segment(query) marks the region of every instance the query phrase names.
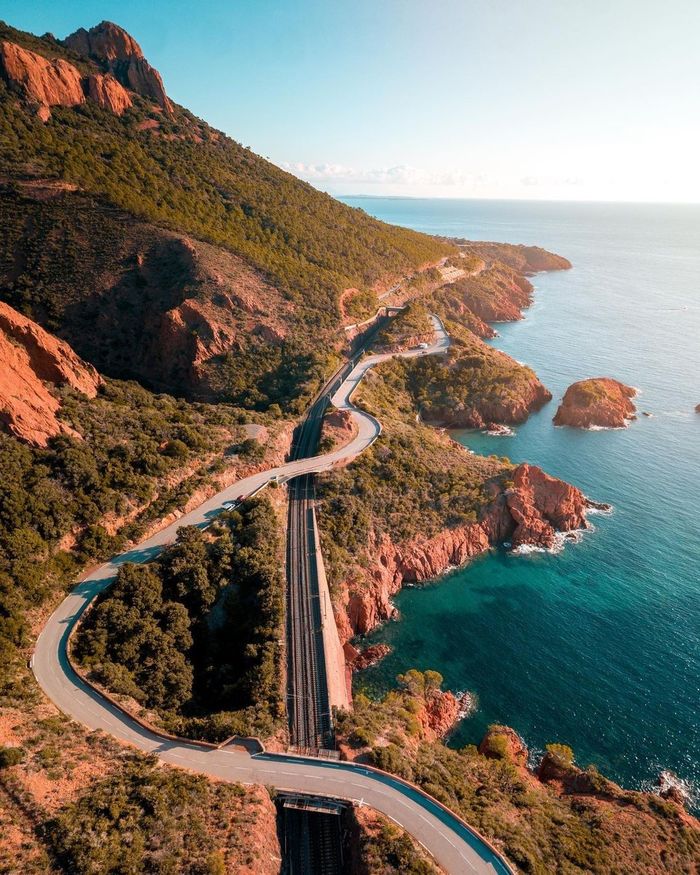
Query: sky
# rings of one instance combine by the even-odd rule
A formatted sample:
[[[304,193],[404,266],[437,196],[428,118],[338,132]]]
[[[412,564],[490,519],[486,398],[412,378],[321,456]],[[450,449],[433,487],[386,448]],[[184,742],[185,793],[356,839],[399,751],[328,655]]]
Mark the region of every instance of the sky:
[[[12,25],[39,34],[49,31],[59,37],[107,18],[121,25],[137,39],[149,61],[161,72],[170,97],[268,159],[332,194],[542,199],[700,202],[700,0],[259,0],[137,0],[1,0],[0,16]]]

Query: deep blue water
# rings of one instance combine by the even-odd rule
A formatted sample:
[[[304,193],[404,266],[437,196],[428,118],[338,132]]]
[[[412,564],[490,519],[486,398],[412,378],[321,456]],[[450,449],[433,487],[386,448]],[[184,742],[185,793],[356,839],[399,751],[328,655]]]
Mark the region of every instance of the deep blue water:
[[[571,259],[573,271],[537,275],[535,301],[521,322],[498,326],[501,336],[492,343],[534,368],[555,399],[507,439],[462,431],[456,437],[472,450],[529,461],[581,487],[589,497],[614,504],[613,515],[590,517],[596,529],[557,555],[493,553],[425,588],[406,589],[395,599],[402,617],[371,636],[393,646],[393,653],[360,679],[374,693],[390,687],[397,673],[411,667],[439,669],[451,689],[476,691],[480,710],[461,724],[451,744],[476,742],[491,721],[511,724],[535,751],[554,740],[571,744],[580,764],[595,763],[605,774],[631,788],[648,787],[663,768],[700,787],[700,418],[693,409],[700,400],[700,206],[595,204],[350,198],[344,200],[382,219],[428,232],[478,239],[542,245]],[[567,384],[589,376],[612,376],[640,389],[638,409],[652,412],[622,431],[583,432],[554,428],[550,421]]]

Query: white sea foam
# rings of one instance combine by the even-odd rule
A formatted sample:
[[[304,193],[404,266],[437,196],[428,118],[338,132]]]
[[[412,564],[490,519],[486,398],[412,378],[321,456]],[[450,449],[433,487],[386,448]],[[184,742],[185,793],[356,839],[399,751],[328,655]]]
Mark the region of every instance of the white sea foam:
[[[477,694],[471,691],[459,691],[454,694],[460,704],[460,708],[458,712],[458,720],[461,720],[472,715],[478,710],[479,702]]]
[[[625,420],[626,424],[624,426],[614,427],[594,425],[588,426],[583,430],[592,431],[604,431],[623,430],[628,427],[628,423],[633,420]]]
[[[640,790],[660,795],[672,788],[679,790],[687,805],[692,808],[696,808],[700,803],[700,787],[697,783],[681,778],[671,770],[666,769],[662,769],[656,782],[649,780],[641,782]]]
[[[489,436],[500,437],[510,437],[515,435],[515,431],[509,427],[504,425],[499,425],[498,427],[484,430],[484,434]]]
[[[510,555],[523,556],[535,554],[547,553],[554,555],[562,552],[567,544],[578,543],[582,541],[584,534],[594,532],[595,528],[591,525],[586,529],[580,529],[564,532],[555,532],[553,545],[549,547],[533,544],[523,544],[509,550]]]
[[[591,507],[589,506],[586,510],[586,515],[603,515],[610,516],[614,511],[614,505],[609,505],[605,508]]]
[[[543,553],[550,552],[547,548],[533,544],[522,544],[510,550],[511,555],[528,555],[536,553]]]

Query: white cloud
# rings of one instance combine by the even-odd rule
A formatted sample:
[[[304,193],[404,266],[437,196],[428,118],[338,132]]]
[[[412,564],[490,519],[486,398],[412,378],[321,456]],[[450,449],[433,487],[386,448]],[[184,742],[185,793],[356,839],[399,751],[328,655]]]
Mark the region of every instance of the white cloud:
[[[529,175],[520,178],[521,185],[528,187],[547,188],[569,186],[579,186],[583,183],[580,177],[567,177],[545,176]]]
[[[289,172],[309,182],[341,183],[342,182],[374,185],[421,186],[472,187],[485,181],[483,176],[452,171],[440,173],[434,173],[407,165],[397,165],[385,168],[371,169],[360,169],[333,163],[314,164],[302,162],[284,162],[280,165]]]

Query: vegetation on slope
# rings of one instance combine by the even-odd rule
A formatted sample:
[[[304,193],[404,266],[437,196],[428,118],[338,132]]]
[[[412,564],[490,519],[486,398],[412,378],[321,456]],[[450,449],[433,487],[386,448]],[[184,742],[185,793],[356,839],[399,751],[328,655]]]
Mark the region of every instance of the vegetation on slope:
[[[439,875],[443,872],[424,849],[407,833],[387,818],[366,807],[357,808],[350,813],[355,822],[351,825],[348,837],[347,855],[351,861],[352,870],[355,875]]]
[[[392,350],[404,347],[407,343],[418,339],[427,341],[432,339],[434,335],[434,328],[426,305],[419,299],[406,305],[405,309],[389,321],[385,325],[377,334],[372,344],[374,350]]]
[[[185,872],[212,875],[241,871],[244,866],[260,866],[265,863],[274,820],[273,808],[257,788],[247,789],[240,785],[214,782],[173,769],[159,768],[155,759],[133,757],[118,773],[94,785],[76,801],[64,807],[45,827],[55,858],[64,870],[75,874],[140,872],[163,873]],[[254,836],[262,825],[268,835]]]
[[[4,86],[0,90],[0,137],[3,143],[0,172],[20,176],[29,173],[68,180],[139,216],[186,232],[241,254],[295,300],[298,324],[309,331],[337,327],[339,291],[348,286],[364,288],[378,280],[401,274],[455,250],[453,246],[413,231],[386,225],[321,193],[268,162],[178,107],[172,121],[152,112],[147,101],[135,97],[135,105],[120,118],[90,102],[72,109],[52,108],[52,119],[45,125],[18,106]],[[52,41],[31,37],[31,49],[50,58],[66,52]],[[21,42],[24,36],[4,25],[0,37]],[[141,123],[151,117],[158,122],[158,132],[143,130]]]
[[[279,875],[279,856],[275,808],[265,788],[238,786],[194,776],[136,752],[101,732],[92,732],[56,712],[48,702],[39,700],[32,709],[3,707],[0,737],[19,762],[0,766],[0,871],[4,873],[93,875],[107,873],[231,873],[253,872],[263,875]]]
[[[383,426],[382,434],[374,444],[348,466],[322,474],[318,477],[319,519],[323,550],[332,584],[340,583],[355,564],[366,562],[371,541],[385,533],[397,544],[420,534],[430,537],[441,530],[477,520],[480,511],[490,499],[486,489],[491,480],[508,472],[512,468],[508,460],[470,455],[445,435],[415,422],[416,412],[415,403],[407,387],[405,361],[392,358],[367,374],[354,399],[359,406],[377,416]]]
[[[156,710],[164,726],[182,735],[220,741],[232,735],[271,735],[281,724],[285,713],[280,678],[282,674],[280,640],[283,635],[284,593],[280,540],[275,512],[268,499],[250,499],[234,510],[221,515],[206,534],[194,527],[180,528],[176,544],[166,549],[158,559],[147,565],[123,565],[113,585],[98,601],[82,623],[75,641],[75,655],[96,679],[115,692],[132,697],[146,708]]]
[[[421,692],[404,683],[399,691],[391,691],[379,702],[362,695],[355,696],[353,712],[340,715],[339,731],[354,747],[372,746],[368,758],[373,764],[415,783],[456,812],[501,847],[519,871],[542,875],[554,872],[607,874],[639,871],[650,873],[692,872],[700,856],[700,830],[680,807],[651,794],[622,790],[591,769],[582,771],[573,766],[569,747],[551,744],[548,756],[555,758],[563,774],[572,774],[572,784],[543,783],[525,767],[526,750],[513,755],[509,738],[516,735],[510,730],[494,726],[479,750],[472,745],[454,751],[441,742],[425,741],[414,715],[422,706]]]
[[[526,418],[531,409],[536,409],[551,398],[532,369],[516,362],[506,354],[490,347],[471,332],[448,320],[446,326],[453,342],[446,359],[429,356],[397,362],[395,379],[403,382],[410,393],[418,410],[425,419],[441,421],[458,426],[479,427],[485,422],[518,422]]]
[[[121,548],[127,539],[137,538],[145,525],[182,506],[195,489],[216,476],[223,463],[213,455],[239,451],[243,465],[255,450],[248,445],[243,423],[251,416],[228,406],[193,405],[165,396],[155,396],[136,385],[107,381],[97,398],[90,400],[64,389],[61,415],[84,439],[64,435],[53,438],[46,449],[30,447],[0,433],[0,467],[4,475],[0,483],[0,696],[23,696],[24,685],[17,673],[20,651],[29,644],[27,612],[41,605],[57,588],[72,583],[81,566],[90,560],[108,557]],[[120,529],[117,535],[110,535],[104,525],[106,516]]]

